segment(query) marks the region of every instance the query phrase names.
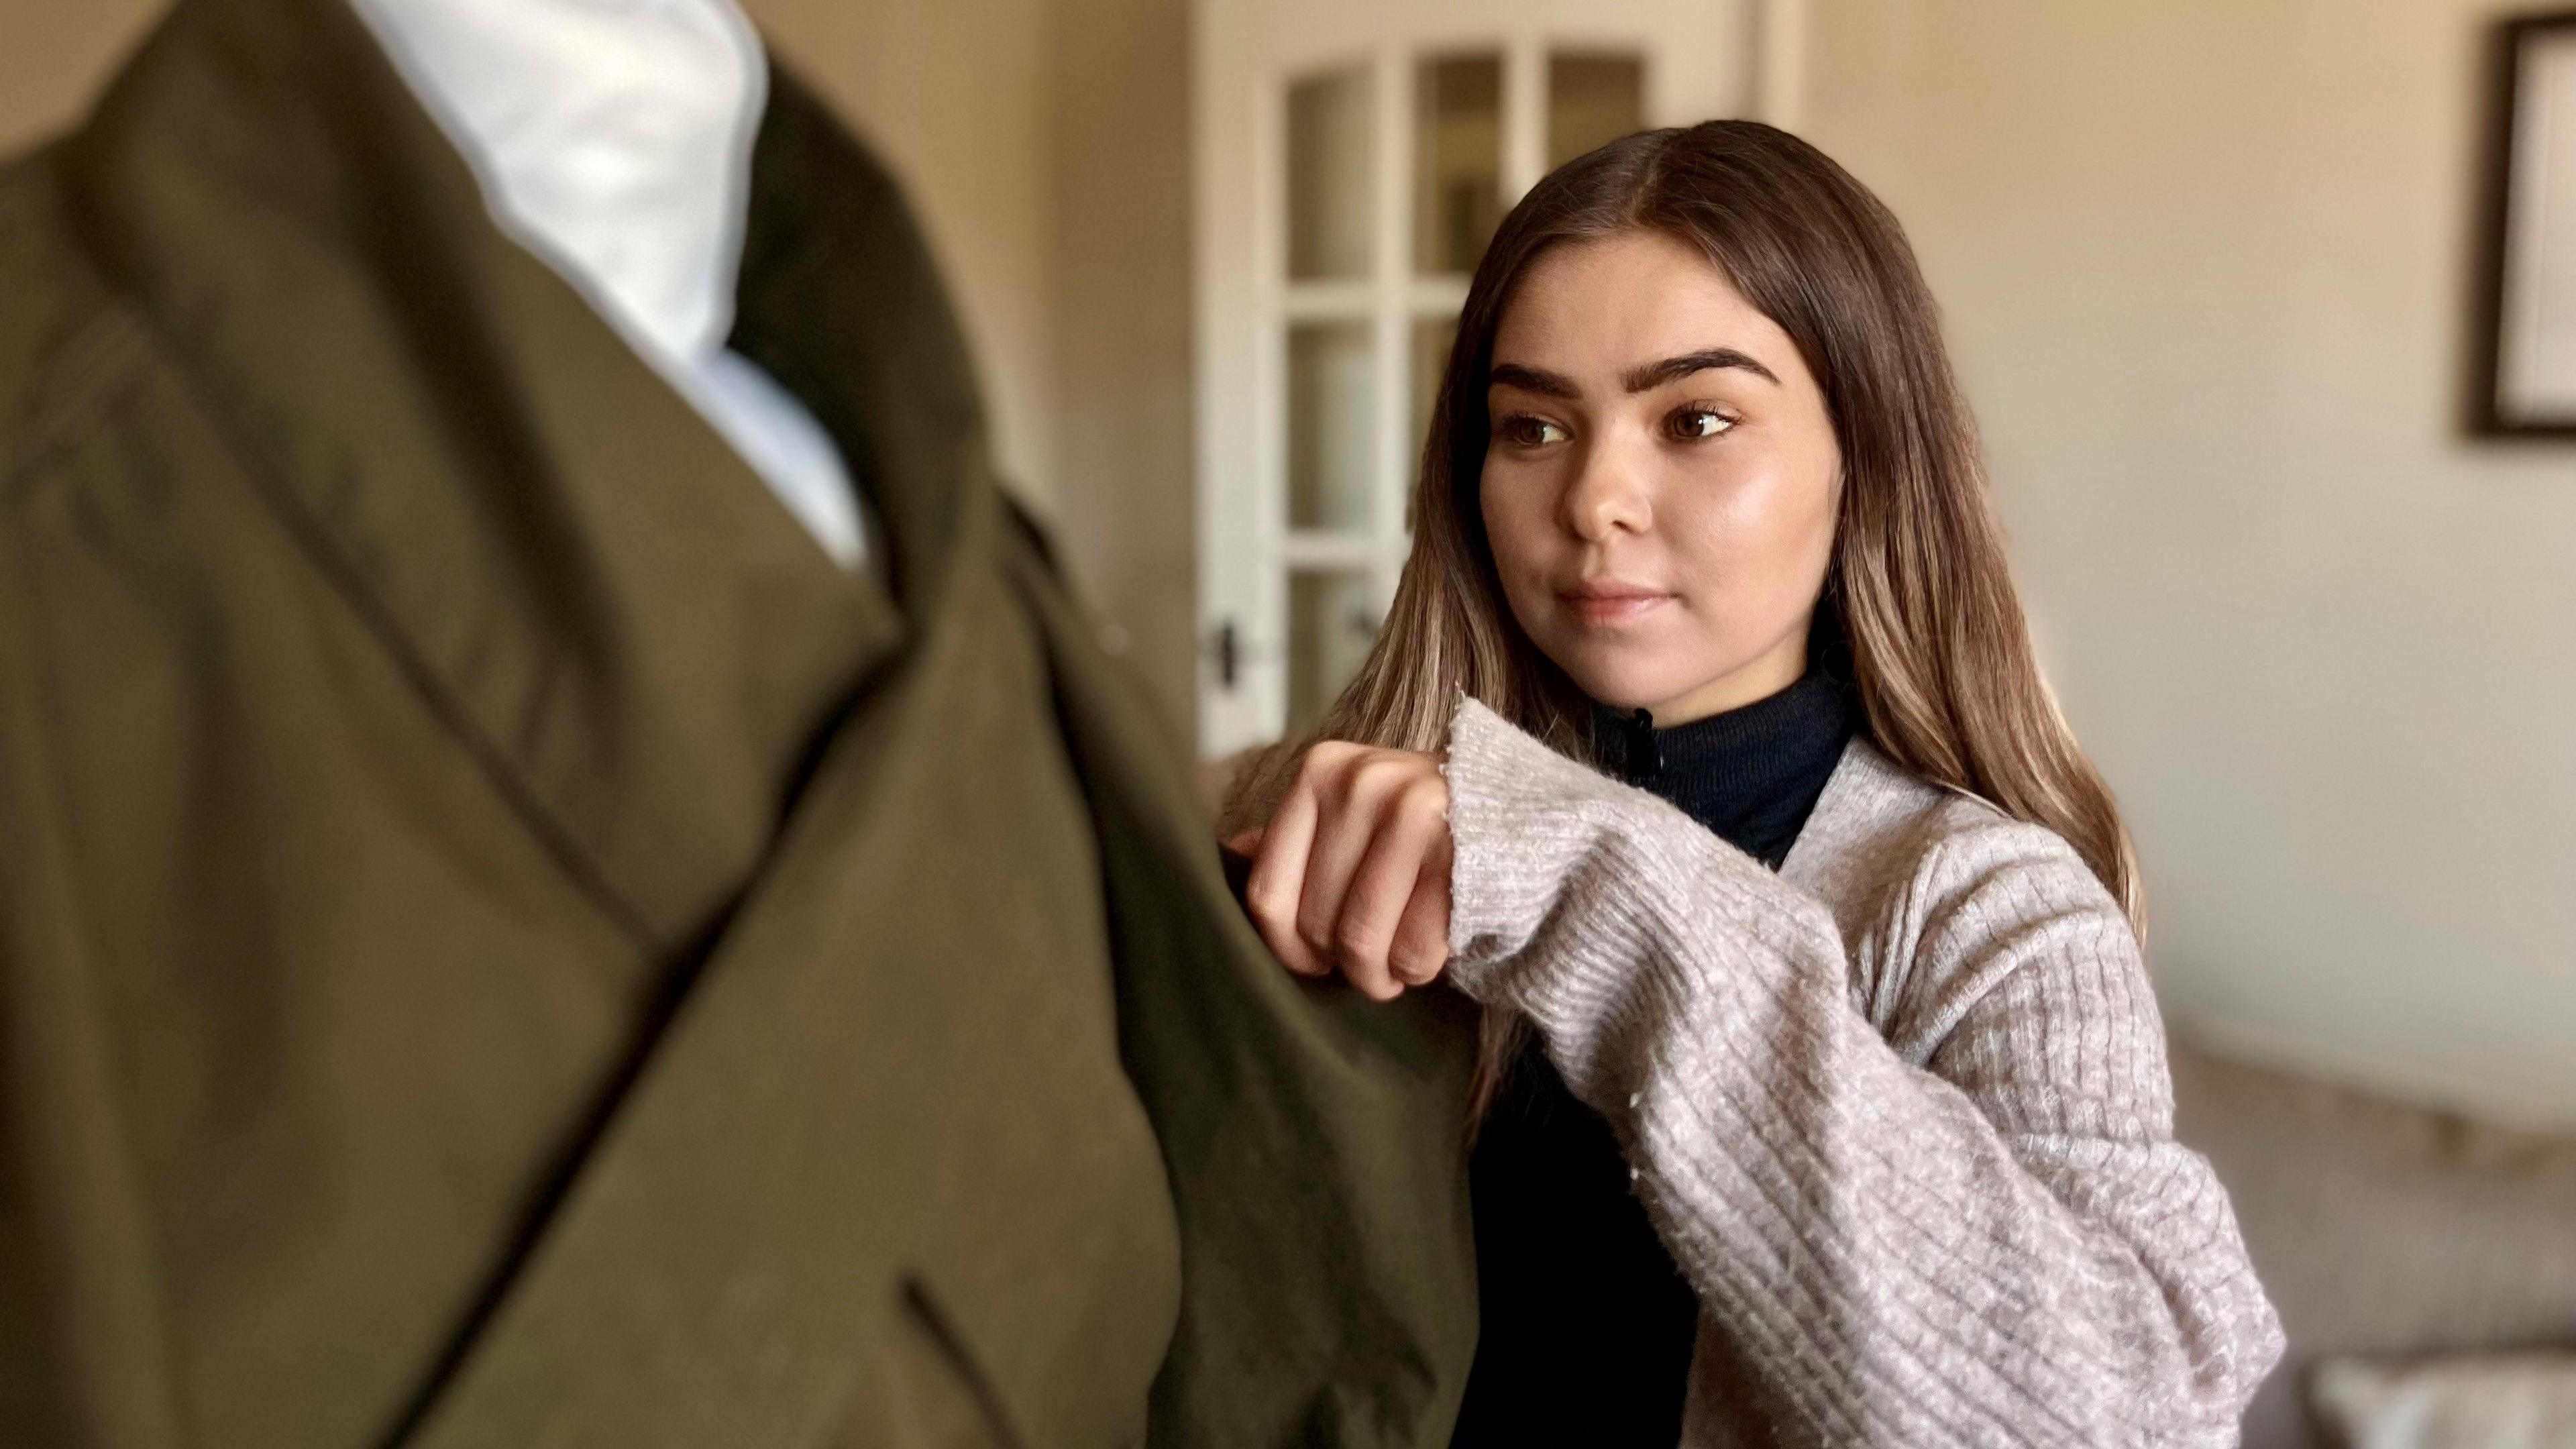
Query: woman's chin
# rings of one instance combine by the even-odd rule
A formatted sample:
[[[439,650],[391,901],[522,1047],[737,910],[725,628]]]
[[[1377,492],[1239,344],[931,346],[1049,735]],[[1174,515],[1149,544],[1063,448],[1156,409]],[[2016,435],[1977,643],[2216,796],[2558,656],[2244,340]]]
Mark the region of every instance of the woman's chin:
[[[1642,661],[1592,658],[1576,660],[1577,668],[1559,661],[1567,676],[1595,703],[1623,713],[1642,708],[1651,711],[1661,723],[1677,724],[1753,701],[1793,681],[1751,677],[1748,666],[1710,672],[1680,671],[1654,668]]]
[[[1567,674],[1589,699],[1603,706],[1622,712],[1643,708],[1651,710],[1661,703],[1687,691],[1687,684],[1676,687],[1673,681],[1652,675],[1617,669],[1568,670]]]

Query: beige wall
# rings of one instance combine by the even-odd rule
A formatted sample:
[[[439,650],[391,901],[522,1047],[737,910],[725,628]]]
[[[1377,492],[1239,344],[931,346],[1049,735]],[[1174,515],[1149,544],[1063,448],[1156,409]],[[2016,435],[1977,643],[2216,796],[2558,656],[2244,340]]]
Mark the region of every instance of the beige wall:
[[[1056,530],[1069,564],[1131,649],[1133,658],[1171,717],[1184,755],[1195,736],[1196,630],[1191,354],[1190,47],[1187,0],[1057,0],[1054,206]]]
[[[163,0],[0,0],[0,155],[12,154],[43,136],[68,126],[82,113],[110,69],[166,7]]]
[[[1916,237],[1987,436],[2021,574],[2066,704],[2132,812],[2153,896],[2156,965],[2170,1010],[2187,1025],[2341,1073],[2522,1115],[2576,1121],[2576,448],[2471,444],[2455,426],[2466,312],[2485,0],[2158,0],[2152,4],[1975,3],[1971,0],[1815,0],[1806,132],[1885,195]]]

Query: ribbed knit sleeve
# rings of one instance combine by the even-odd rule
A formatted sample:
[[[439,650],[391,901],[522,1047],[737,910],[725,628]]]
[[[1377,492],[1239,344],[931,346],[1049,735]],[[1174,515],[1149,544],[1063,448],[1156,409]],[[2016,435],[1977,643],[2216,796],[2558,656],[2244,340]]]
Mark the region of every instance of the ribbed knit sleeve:
[[[1554,753],[1470,700],[1455,717],[1447,767],[1455,844],[1451,979],[1472,997],[1528,1016],[1572,1089],[1613,1123],[1663,1241],[1694,1284],[1725,1364],[1702,1365],[1695,1414],[1716,1411],[1750,1442],[1850,1445],[2233,1445],[2241,1409],[2282,1349],[2277,1321],[2248,1265],[2226,1197],[2203,1159],[2174,1142],[2162,1030],[2133,933],[2110,897],[2059,837],[1960,801],[1945,806],[1876,920],[1854,927],[1674,809]],[[1808,832],[1839,828],[1821,809]]]

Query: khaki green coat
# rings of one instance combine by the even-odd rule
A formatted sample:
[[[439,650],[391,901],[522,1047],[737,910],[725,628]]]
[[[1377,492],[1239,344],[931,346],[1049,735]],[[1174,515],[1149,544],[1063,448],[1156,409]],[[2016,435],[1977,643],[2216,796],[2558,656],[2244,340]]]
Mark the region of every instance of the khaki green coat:
[[[496,232],[464,167],[339,0],[186,0],[77,135],[0,173],[0,1443],[16,1449],[675,1446],[1439,1444],[1463,1382],[1474,1318],[1460,1129],[1469,1029],[1453,1002],[1383,1007],[1294,984],[1263,956],[1226,895],[1177,743],[1140,703],[994,488],[958,331],[895,188],[792,78],[779,75],[758,145],[735,345],[799,393],[843,447],[882,527],[885,584],[836,570],[730,450],[549,269]]]

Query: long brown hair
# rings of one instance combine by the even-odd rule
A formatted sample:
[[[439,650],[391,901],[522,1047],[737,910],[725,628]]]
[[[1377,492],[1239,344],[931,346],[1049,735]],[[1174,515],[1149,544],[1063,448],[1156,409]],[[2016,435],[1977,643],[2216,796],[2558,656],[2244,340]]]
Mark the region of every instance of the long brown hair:
[[[1941,339],[1936,308],[1899,222],[1864,186],[1813,146],[1763,123],[1730,120],[1631,135],[1569,163],[1542,180],[1503,220],[1473,279],[1434,409],[1412,505],[1414,542],[1388,617],[1366,661],[1311,736],[1275,749],[1244,771],[1228,805],[1229,821],[1255,817],[1280,796],[1305,745],[1322,737],[1438,753],[1459,690],[1570,755],[1587,751],[1589,707],[1517,626],[1505,603],[1477,499],[1490,426],[1486,398],[1494,337],[1517,280],[1546,248],[1636,230],[1660,231],[1698,249],[1744,298],[1787,331],[1821,386],[1845,469],[1836,539],[1818,610],[1846,639],[1870,741],[1914,776],[1977,797],[2066,838],[2143,932],[2143,903],[2132,844],[2107,786],[2079,745],[2039,672],[1992,508],[1975,433]],[[1515,1042],[1511,1025],[1489,1015],[1477,1101],[1488,1099]]]

